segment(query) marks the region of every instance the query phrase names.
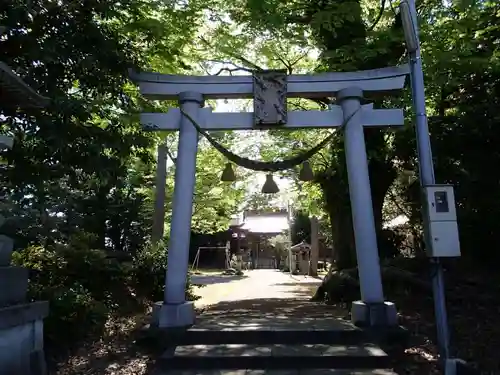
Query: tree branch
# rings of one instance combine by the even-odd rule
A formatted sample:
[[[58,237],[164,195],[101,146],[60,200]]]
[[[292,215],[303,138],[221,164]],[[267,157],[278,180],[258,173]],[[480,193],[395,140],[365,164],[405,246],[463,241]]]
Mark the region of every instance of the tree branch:
[[[411,218],[411,213],[406,212],[397,201],[396,198],[396,197],[393,192],[389,190],[388,192],[390,197],[391,202],[393,203],[400,212],[401,213],[409,218],[410,216]]]
[[[222,72],[226,71],[230,73],[232,75],[233,72],[238,71],[244,71],[252,73],[254,69],[250,69],[242,66],[237,65],[230,61],[220,60],[205,60],[208,62],[230,65],[234,66],[234,68],[229,68],[225,67],[220,69],[215,75],[220,75]]]
[[[373,30],[379,22],[382,17],[383,13],[385,9],[386,0],[382,0],[381,7],[377,17],[373,24],[367,29],[368,32]]]
[[[251,69],[259,71],[263,71],[264,69],[253,63],[244,57],[242,56],[237,55],[232,52],[226,50],[222,52],[226,54],[226,55],[239,61],[250,68]],[[198,38],[206,45],[210,47],[212,47],[209,41],[207,40],[202,36]],[[237,66],[236,64],[231,63],[232,65]]]
[[[292,68],[294,66],[304,58],[307,56],[310,51],[308,51],[304,53],[291,63]]]

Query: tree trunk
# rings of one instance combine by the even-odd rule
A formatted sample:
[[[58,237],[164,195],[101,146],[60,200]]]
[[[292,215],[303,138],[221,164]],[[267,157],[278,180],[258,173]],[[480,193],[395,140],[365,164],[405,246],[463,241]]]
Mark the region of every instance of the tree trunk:
[[[339,156],[336,160],[337,166],[334,172],[326,171],[317,177],[323,193],[326,209],[329,215],[332,231],[332,259],[335,263],[335,269],[342,269],[355,267],[357,263],[349,193],[347,173],[343,162],[343,148],[336,145],[335,153]],[[389,158],[380,159],[374,156],[379,153],[373,153],[368,165],[369,169],[372,200],[376,233],[378,238],[382,230],[383,220],[382,211],[386,194],[396,176],[395,168]],[[375,130],[366,132],[366,144],[368,155],[370,150],[384,151],[382,154],[385,158],[385,142],[382,131]]]
[[[387,145],[384,136],[384,132],[379,129],[366,129],[365,136],[367,149],[375,151],[370,158],[368,166],[370,179],[375,228],[377,235],[378,249],[380,258],[384,258],[398,250],[390,246],[394,242],[385,240],[387,239],[383,234],[383,205],[388,191],[397,176],[396,170],[387,151]]]
[[[313,217],[310,219],[311,227],[311,232],[310,267],[310,276],[317,276],[317,272],[319,253],[319,225],[317,217]]]
[[[346,177],[342,179],[336,174],[331,174],[325,173],[319,176],[319,182],[322,190],[325,203],[325,207],[330,219],[332,234],[332,260],[337,269],[350,268],[356,265],[355,251],[348,189],[346,182]]]

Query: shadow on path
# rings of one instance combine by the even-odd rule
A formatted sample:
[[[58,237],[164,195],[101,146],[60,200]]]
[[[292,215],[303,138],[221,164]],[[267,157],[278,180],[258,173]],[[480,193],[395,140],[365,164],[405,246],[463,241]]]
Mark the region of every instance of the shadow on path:
[[[330,306],[309,301],[304,298],[261,298],[253,299],[220,302],[209,307],[198,317],[195,328],[208,329],[226,329],[230,328],[239,329],[257,328],[262,327],[276,329],[338,329],[342,328],[351,329],[352,325],[348,320],[338,319],[348,315],[347,310],[338,306]]]

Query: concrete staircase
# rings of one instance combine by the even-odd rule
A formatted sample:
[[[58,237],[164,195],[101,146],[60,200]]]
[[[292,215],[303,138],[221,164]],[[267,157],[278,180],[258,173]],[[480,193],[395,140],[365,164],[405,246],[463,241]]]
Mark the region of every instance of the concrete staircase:
[[[206,374],[361,374],[395,375],[391,368],[391,358],[375,343],[391,341],[401,337],[401,330],[377,331],[362,330],[346,323],[328,329],[314,328],[284,328],[258,327],[250,325],[228,328],[207,327],[203,328],[195,327],[184,332],[175,334],[171,332],[168,336],[168,348],[157,361],[154,374],[181,374],[185,375]]]

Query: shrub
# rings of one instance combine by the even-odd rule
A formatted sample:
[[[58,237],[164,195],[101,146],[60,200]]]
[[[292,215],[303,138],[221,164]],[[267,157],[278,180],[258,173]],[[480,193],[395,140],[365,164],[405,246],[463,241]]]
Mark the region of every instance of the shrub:
[[[355,270],[345,271],[335,271],[328,274],[319,287],[313,299],[314,300],[323,301],[334,304],[339,302],[348,303],[360,299],[359,284]]]
[[[165,276],[167,264],[167,251],[165,248],[164,243],[160,241],[156,244],[148,243],[143,249],[138,252],[133,261],[134,278],[136,285],[135,287],[139,294],[144,296],[148,299],[154,301],[162,300],[164,293]],[[193,293],[193,289],[188,275],[186,290],[186,299],[195,301],[198,297]]]
[[[140,250],[134,258],[132,267],[134,276],[135,288],[140,295],[144,295],[149,299],[154,301],[163,299],[163,294],[165,278],[165,272],[167,261],[167,253],[165,250],[163,242],[161,240],[156,244],[149,243]]]
[[[109,306],[103,301],[96,298],[96,294],[104,295],[104,288],[100,285],[99,290],[93,289],[97,283],[92,281],[93,277],[92,273],[77,273],[82,263],[95,261],[98,256],[95,252],[89,252],[89,259],[83,260],[74,254],[70,254],[69,250],[58,246],[54,248],[45,248],[38,246],[33,246],[14,254],[13,259],[14,264],[25,267],[31,270],[28,295],[31,300],[48,300],[50,304],[49,316],[45,320],[45,337],[48,348],[58,349],[64,347],[70,348],[75,345],[86,335],[103,331],[109,310]],[[80,269],[84,272],[85,266]]]
[[[392,259],[399,255],[400,251],[403,247],[404,235],[396,229],[383,229],[378,235],[378,241],[379,255],[381,259]]]
[[[13,263],[30,269],[29,298],[33,300],[48,300],[50,304],[49,316],[45,320],[45,334],[47,349],[51,352],[62,352],[62,349],[74,349],[84,339],[92,335],[102,335],[107,321],[112,315],[128,315],[133,309],[137,310],[143,303],[163,299],[163,294],[167,254],[162,244],[154,245],[149,244],[139,251],[132,262],[127,263],[108,258],[104,251],[89,249],[90,236],[81,234],[72,238],[67,245],[58,244],[46,247],[32,246],[13,254]],[[186,297],[192,300],[196,299],[188,281]]]

